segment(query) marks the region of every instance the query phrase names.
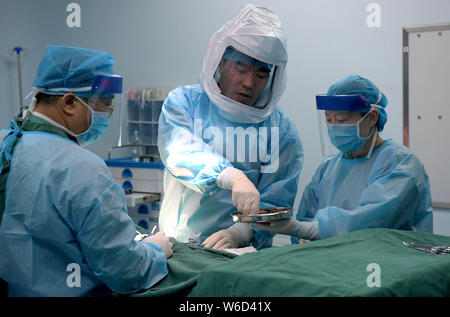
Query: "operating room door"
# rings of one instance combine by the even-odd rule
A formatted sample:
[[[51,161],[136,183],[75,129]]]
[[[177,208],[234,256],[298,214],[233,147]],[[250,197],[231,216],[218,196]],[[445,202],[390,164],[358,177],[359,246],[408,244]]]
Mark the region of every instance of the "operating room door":
[[[429,176],[433,204],[433,208],[450,208],[450,23],[434,25],[407,27],[403,28],[403,81],[404,89],[403,93],[404,109],[404,142],[422,161]]]

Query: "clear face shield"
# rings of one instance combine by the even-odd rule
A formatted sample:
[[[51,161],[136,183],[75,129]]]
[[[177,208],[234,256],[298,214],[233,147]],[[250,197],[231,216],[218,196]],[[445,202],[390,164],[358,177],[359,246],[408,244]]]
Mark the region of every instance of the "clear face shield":
[[[370,138],[371,144],[367,157],[370,158],[376,140],[377,130],[376,125],[371,128],[369,123],[371,118],[370,114],[378,106],[369,104],[361,95],[350,95],[346,96],[338,95],[334,96],[316,95],[317,111],[322,154],[323,157],[340,152],[349,153],[358,152]]]
[[[104,113],[110,119],[115,110],[121,109],[123,100],[123,81],[122,77],[117,75],[107,76],[97,76],[89,92],[86,93],[82,92],[74,92],[79,98],[83,99],[85,104],[91,111]]]
[[[277,68],[276,66],[243,53],[230,46],[225,51],[214,74],[214,79],[221,94],[240,104],[244,107],[251,107],[259,109],[264,109],[270,101],[273,86],[274,78]]]
[[[123,101],[123,82],[122,77],[117,75],[107,76],[97,76],[89,92],[75,92],[77,99],[89,109],[88,114],[90,117],[88,119],[90,123],[89,128],[84,132],[76,136],[81,145],[86,145],[96,142],[103,134],[109,125],[110,120],[115,110],[121,110]]]
[[[33,87],[31,92],[26,98],[33,97],[30,105],[23,115],[25,117],[34,112],[37,100],[36,96],[41,92],[47,95],[62,96],[68,93],[73,93],[78,101],[88,108],[86,121],[90,127],[84,132],[77,134],[56,122],[52,124],[58,126],[70,135],[77,138],[81,145],[86,145],[97,141],[107,128],[111,117],[116,109],[122,111],[123,97],[122,91],[123,87],[123,80],[121,76],[115,75],[98,75],[94,80],[93,85],[88,87],[64,88],[43,88]]]

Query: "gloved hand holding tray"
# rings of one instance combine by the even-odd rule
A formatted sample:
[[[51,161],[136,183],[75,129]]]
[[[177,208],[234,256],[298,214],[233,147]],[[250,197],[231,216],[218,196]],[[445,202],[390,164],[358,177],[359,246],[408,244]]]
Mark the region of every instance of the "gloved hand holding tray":
[[[243,222],[248,223],[257,222],[261,223],[262,222],[270,222],[282,220],[291,218],[293,214],[293,209],[289,207],[277,207],[273,208],[260,208],[258,214],[243,215],[240,211],[231,214],[234,222]]]

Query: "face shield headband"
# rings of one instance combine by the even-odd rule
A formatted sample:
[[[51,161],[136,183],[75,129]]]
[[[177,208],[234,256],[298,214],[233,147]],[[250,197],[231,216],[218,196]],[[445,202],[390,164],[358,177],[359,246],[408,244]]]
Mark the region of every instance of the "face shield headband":
[[[24,117],[33,111],[36,105],[37,100],[36,95],[42,92],[43,93],[53,95],[63,95],[67,93],[73,93],[80,97],[91,98],[94,96],[104,98],[110,98],[114,97],[114,94],[122,94],[123,88],[123,78],[118,75],[99,75],[95,77],[95,78],[92,86],[83,87],[79,87],[69,88],[70,87],[57,88],[32,87],[32,91],[25,97],[25,101],[31,97],[32,99]]]

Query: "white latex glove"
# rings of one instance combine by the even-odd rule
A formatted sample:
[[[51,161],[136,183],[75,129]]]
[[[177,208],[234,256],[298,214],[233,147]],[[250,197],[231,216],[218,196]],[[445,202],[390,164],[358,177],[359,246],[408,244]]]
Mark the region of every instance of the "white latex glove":
[[[245,243],[244,238],[240,232],[234,229],[228,228],[229,229],[224,229],[217,232],[209,236],[202,244],[202,246],[219,250],[229,248],[237,248]]]
[[[318,224],[317,222],[307,222],[299,221],[291,217],[290,219],[271,222],[267,224],[268,223],[251,223],[251,225],[257,228],[264,230],[273,232],[278,234],[282,234],[294,236],[300,238],[311,240],[316,240],[320,239]]]
[[[143,239],[142,241],[149,242],[156,244],[161,247],[164,252],[166,256],[166,258],[170,258],[172,256],[173,252],[172,247],[173,249],[173,245],[166,236],[164,232],[159,232],[154,235],[152,235]]]
[[[243,172],[231,166],[222,171],[217,180],[217,183],[220,188],[228,189],[232,191],[232,199],[233,203],[239,211],[245,215],[252,214],[256,214],[259,212],[260,194],[252,182],[247,178]]]

